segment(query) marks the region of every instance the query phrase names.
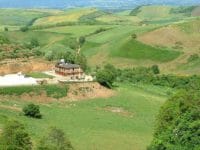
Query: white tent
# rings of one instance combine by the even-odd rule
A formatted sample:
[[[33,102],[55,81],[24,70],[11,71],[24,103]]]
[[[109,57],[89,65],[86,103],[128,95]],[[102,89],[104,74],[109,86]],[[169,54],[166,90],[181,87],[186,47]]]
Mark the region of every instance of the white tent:
[[[35,79],[31,77],[26,77],[20,73],[16,74],[11,74],[3,76],[0,76],[0,86],[12,86],[27,85],[37,85],[37,83],[36,79]]]

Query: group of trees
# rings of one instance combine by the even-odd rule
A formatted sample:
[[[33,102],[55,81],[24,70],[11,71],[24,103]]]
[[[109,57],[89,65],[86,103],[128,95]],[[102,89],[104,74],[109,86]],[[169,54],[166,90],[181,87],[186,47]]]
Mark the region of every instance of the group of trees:
[[[2,133],[0,135],[0,149],[5,150],[32,150],[33,146],[33,143],[30,136],[26,130],[24,125],[17,121],[8,121],[5,126]],[[48,134],[43,136],[37,144],[37,150],[73,150],[72,144],[71,143],[68,138],[67,139],[63,131],[55,127],[51,127],[49,130]],[[27,104],[23,109],[23,111],[24,115],[28,117],[40,119],[43,116],[41,115],[39,106],[34,104]]]
[[[9,121],[5,126],[3,131],[0,136],[0,149],[3,150],[32,150],[33,148],[33,143],[24,125],[17,121]],[[67,139],[63,131],[55,127],[51,127],[53,128],[50,128],[48,134],[42,137],[36,146],[37,148],[35,149],[40,150],[72,150],[75,148],[73,148],[71,143],[68,138]]]
[[[109,88],[111,88],[113,84],[115,81],[122,82],[127,82],[125,81],[137,83],[138,82],[151,82],[148,80],[150,80],[154,77],[160,73],[159,67],[157,65],[153,65],[152,67],[145,68],[147,67],[141,67],[130,69],[118,69],[113,66],[114,65],[108,64],[104,66],[105,67],[101,69],[97,69],[96,74],[96,79],[100,84]]]
[[[161,109],[159,115],[157,119],[156,129],[155,131],[153,140],[151,144],[148,148],[148,150],[199,150],[200,146],[200,102],[199,98],[200,96],[200,92],[197,90],[186,90],[188,91],[183,90],[168,100]]]
[[[37,38],[31,38],[29,42],[20,44],[16,42],[11,41],[6,35],[2,34],[1,36],[0,34],[0,46],[1,44],[0,53],[0,60],[6,59],[9,58],[13,59],[20,58],[27,58],[33,56],[41,56],[44,54],[37,48],[41,45],[40,44]]]
[[[117,72],[116,68],[112,65],[110,64],[106,64],[108,65],[105,65],[103,69],[101,69],[97,70],[96,76],[96,80],[102,85],[106,87],[110,88],[112,87],[114,82],[116,79]]]

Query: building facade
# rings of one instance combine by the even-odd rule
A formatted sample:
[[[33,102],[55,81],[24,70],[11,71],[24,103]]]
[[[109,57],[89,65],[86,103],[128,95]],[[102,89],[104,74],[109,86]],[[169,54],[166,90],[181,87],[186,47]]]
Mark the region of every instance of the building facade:
[[[55,73],[56,73],[63,76],[69,77],[69,79],[79,79],[83,78],[84,73],[80,66],[81,65],[66,63],[64,62],[60,62],[56,64],[55,67]]]

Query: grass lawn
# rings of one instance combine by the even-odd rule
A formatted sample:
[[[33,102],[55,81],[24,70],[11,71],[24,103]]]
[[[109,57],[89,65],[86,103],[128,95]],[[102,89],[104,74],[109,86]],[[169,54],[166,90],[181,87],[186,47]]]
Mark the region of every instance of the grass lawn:
[[[38,72],[30,72],[32,73],[27,73],[26,76],[36,78],[48,78],[52,79],[53,77],[53,76],[45,74],[46,73]]]
[[[161,93],[165,93],[165,89],[150,87],[146,87],[150,90],[144,90],[143,88],[132,85],[120,84],[116,91],[117,93],[115,97],[104,99],[97,99],[85,101],[47,104],[40,104],[42,116],[44,117],[40,120],[27,118],[14,110],[1,106],[13,106],[21,108],[28,102],[23,102],[19,100],[11,101],[0,101],[0,107],[4,108],[0,110],[0,127],[9,119],[15,119],[19,120],[25,124],[35,144],[39,138],[45,134],[50,126],[55,126],[64,130],[64,131],[71,140],[74,147],[78,150],[118,150],[145,150],[147,145],[149,144],[152,138],[154,119],[155,121],[155,116],[158,112],[159,108],[166,99],[166,96],[159,94]],[[109,110],[108,108],[118,108],[122,109],[127,113],[116,113]]]

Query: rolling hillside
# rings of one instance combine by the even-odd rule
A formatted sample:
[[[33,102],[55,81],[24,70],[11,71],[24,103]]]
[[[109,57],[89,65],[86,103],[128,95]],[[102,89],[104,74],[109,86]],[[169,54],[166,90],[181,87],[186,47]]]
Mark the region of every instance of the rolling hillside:
[[[182,7],[160,6],[143,6],[137,8],[133,11],[124,11],[113,13],[108,12],[93,8],[84,8],[64,10],[35,9],[21,10],[17,10],[23,21],[11,18],[11,21],[13,21],[12,28],[7,25],[9,28],[9,32],[3,32],[12,42],[23,43],[28,43],[33,38],[39,39],[40,47],[40,51],[47,53],[50,51],[58,51],[72,50],[70,47],[69,42],[76,39],[81,36],[86,36],[86,42],[80,51],[87,56],[89,66],[93,67],[107,63],[111,63],[117,66],[123,67],[142,66],[149,66],[157,63],[163,71],[170,72],[179,72],[178,68],[183,65],[186,66],[181,70],[187,70],[188,63],[187,60],[192,55],[198,53],[199,45],[199,20],[181,13],[176,14],[171,11],[186,11]],[[33,19],[35,19],[30,26],[30,30],[24,33],[20,31],[13,31],[10,29],[18,30],[20,26],[28,25]],[[6,11],[14,15],[14,9],[2,9],[2,14],[6,14]],[[187,7],[190,13],[198,11],[198,7]],[[132,39],[130,35],[135,34],[137,35],[137,39]],[[67,22],[71,22],[76,24],[64,24]],[[19,11],[26,11],[20,14]],[[195,62],[191,62],[196,66],[197,66]],[[29,15],[25,15],[27,11]],[[38,26],[42,28],[34,28]]]
[[[37,9],[0,9],[0,24],[3,25],[7,25],[20,26],[29,24],[32,20],[38,18],[50,15],[54,15],[63,11],[56,10],[52,10],[46,9],[47,10]]]
[[[50,25],[55,24],[66,22],[75,22],[79,21],[79,19],[83,16],[91,13],[97,10],[92,8],[90,9],[75,9],[69,10],[65,12],[54,16],[44,17],[35,21],[34,24],[34,26]]]
[[[196,20],[186,22],[167,26],[144,34],[137,38],[139,39],[140,41],[147,44],[156,46],[172,48],[184,53],[177,61],[173,62],[172,61],[173,66],[179,65],[172,70],[181,70],[179,71],[183,73],[185,68],[187,70],[190,68],[192,70],[197,70],[194,72],[198,72],[200,71],[198,65],[194,65],[199,61],[195,62],[188,62],[188,59],[192,56],[190,55],[199,54],[200,44],[199,46],[200,40],[200,32],[199,28],[200,24],[200,20],[196,18]],[[184,67],[179,68],[183,65]],[[189,73],[189,71],[185,72]],[[190,73],[194,73],[192,72],[194,71],[190,72]]]

